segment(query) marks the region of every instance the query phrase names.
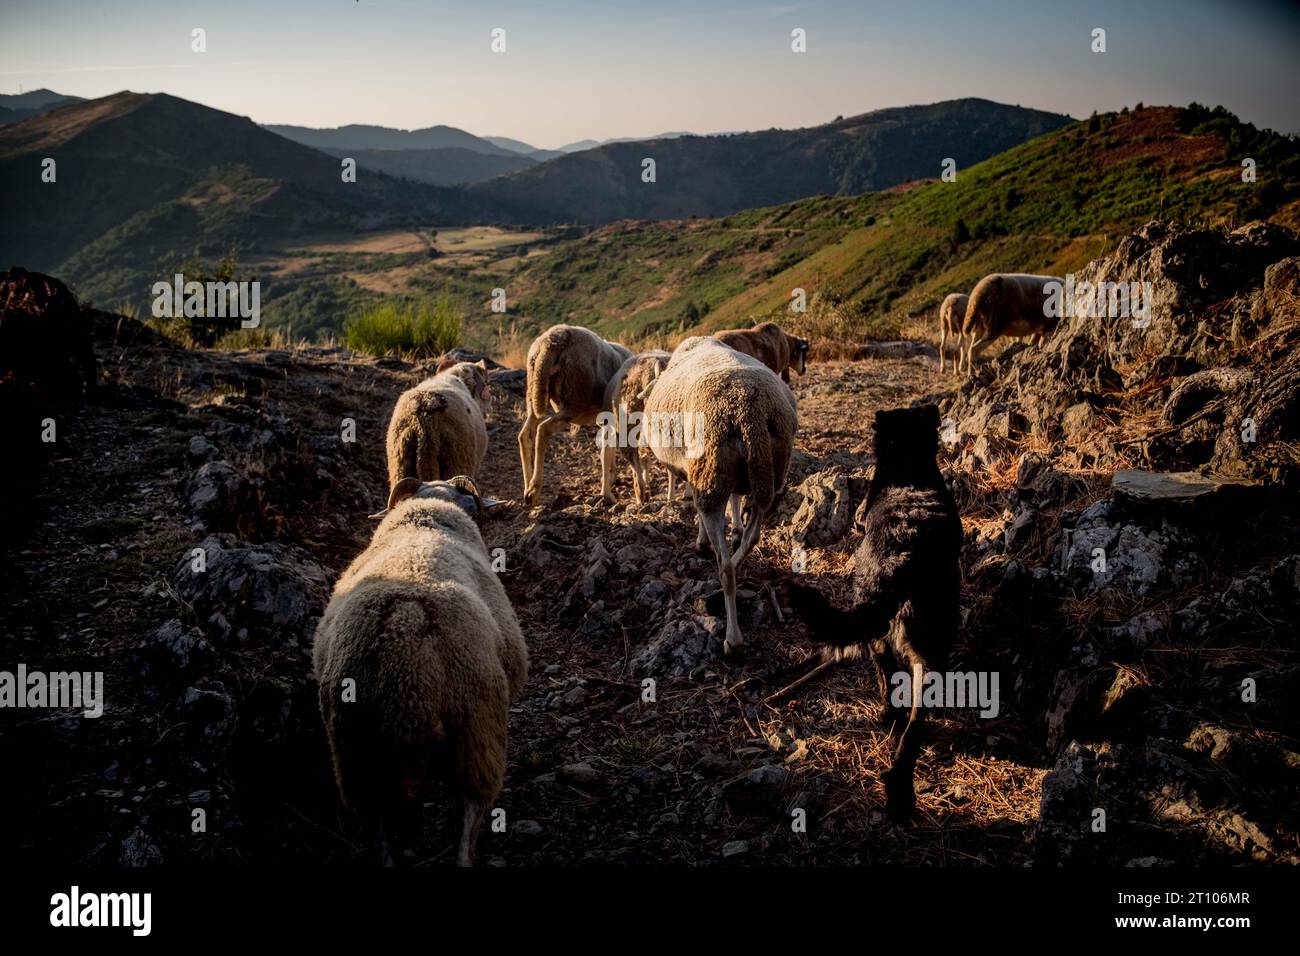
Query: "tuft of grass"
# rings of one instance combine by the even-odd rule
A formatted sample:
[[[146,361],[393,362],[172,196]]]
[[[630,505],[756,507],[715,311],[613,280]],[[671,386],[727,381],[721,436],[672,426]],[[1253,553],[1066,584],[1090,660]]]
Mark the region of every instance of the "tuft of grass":
[[[372,355],[409,355],[415,357],[432,357],[439,356],[457,345],[461,336],[462,316],[454,306],[448,293],[443,292],[431,303],[427,301],[416,303],[395,299],[388,299],[363,307],[350,318],[343,329],[346,345],[355,351]]]

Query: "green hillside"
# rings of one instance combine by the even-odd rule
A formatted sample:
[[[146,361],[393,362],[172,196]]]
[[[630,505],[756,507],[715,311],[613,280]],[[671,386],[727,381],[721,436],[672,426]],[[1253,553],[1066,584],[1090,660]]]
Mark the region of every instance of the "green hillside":
[[[1202,224],[1236,224],[1259,218],[1300,225],[1300,155],[1295,138],[1255,130],[1223,111],[1193,108],[1146,108],[1095,117],[1025,143],[959,173],[955,182],[933,181],[900,190],[845,198],[821,197],[709,220],[615,224],[562,244],[520,270],[511,281],[512,309],[538,328],[563,319],[631,339],[646,334],[735,326],[788,310],[792,289],[803,287],[820,311],[816,319],[846,337],[896,336],[909,319],[928,314],[948,291],[966,289],[990,270],[1069,272],[1105,252],[1124,234],[1152,218],[1169,217]],[[1241,157],[1256,159],[1258,181],[1242,183]]]
[[[946,157],[965,167],[1073,121],[1068,116],[969,98],[880,110],[811,127],[704,136],[689,135],[638,142],[612,142],[509,175],[476,183],[467,190],[515,222],[604,224],[627,218],[663,219],[721,215],[821,194],[854,195],[936,175]],[[654,182],[643,181],[643,161],[650,157],[656,162]]]

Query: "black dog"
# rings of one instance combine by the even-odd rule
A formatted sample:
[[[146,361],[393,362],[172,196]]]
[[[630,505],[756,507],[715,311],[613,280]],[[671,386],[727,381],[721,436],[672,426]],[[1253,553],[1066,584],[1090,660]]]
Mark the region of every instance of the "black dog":
[[[876,469],[868,492],[864,539],[854,555],[854,608],[838,611],[816,589],[796,584],[790,585],[791,599],[821,642],[838,646],[862,645],[874,660],[881,693],[889,709],[890,731],[897,739],[891,765],[884,777],[888,811],[897,821],[910,817],[915,807],[913,780],[924,720],[920,696],[926,672],[943,671],[958,627],[960,578],[959,555],[964,534],[955,504],[936,464],[938,407],[932,406],[877,412],[874,422]],[[890,702],[890,678],[900,671],[911,675],[911,708]]]

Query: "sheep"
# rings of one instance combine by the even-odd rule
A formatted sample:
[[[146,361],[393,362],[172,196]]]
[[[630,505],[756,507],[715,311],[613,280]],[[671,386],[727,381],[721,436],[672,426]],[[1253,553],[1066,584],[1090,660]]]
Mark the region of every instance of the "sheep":
[[[646,394],[670,359],[669,352],[655,350],[634,355],[621,366],[607,386],[604,399],[605,412],[601,413],[606,422],[601,434],[601,495],[607,504],[614,504],[612,481],[616,457],[620,453],[632,470],[635,499],[638,504],[644,503],[650,494],[642,450],[644,443],[637,420],[643,414]],[[668,472],[668,501],[675,499],[676,476]]]
[[[403,842],[419,819],[421,788],[435,776],[448,780],[459,803],[462,825],[457,860],[460,866],[472,865],[479,826],[501,789],[505,772],[508,706],[517,698],[529,672],[527,647],[505,590],[493,570],[475,519],[494,502],[483,502],[471,478],[459,475],[448,481],[425,482],[406,476],[393,487],[385,514],[369,545],[340,576],[314,636],[313,663],[338,791],[343,804],[379,826],[380,859],[392,866],[394,841]]]
[[[860,645],[868,651],[875,665],[878,685],[888,709],[891,734],[897,738],[891,765],[884,777],[888,813],[897,820],[907,819],[915,808],[914,775],[925,720],[921,694],[926,674],[944,671],[959,623],[960,559],[963,531],[957,508],[936,462],[939,409],[934,404],[921,407],[877,412],[874,421],[876,466],[867,495],[864,537],[853,557],[855,606],[849,611],[836,610],[817,589],[791,583],[790,598],[821,643],[839,646]],[[911,708],[892,700],[888,686],[901,672],[909,677],[911,693]]]
[[[947,343],[950,337],[957,345],[959,366],[961,361],[963,337],[962,327],[970,296],[962,293],[952,293],[945,297],[939,311],[940,340],[939,345],[939,370],[943,373],[945,366],[945,354]]]
[[[402,393],[394,407],[387,434],[387,464],[390,491],[402,479],[408,477],[434,481],[458,475],[476,477],[488,447],[485,417],[490,407],[490,395],[482,363],[460,362]]]
[[[762,362],[708,337],[691,337],[680,343],[648,395],[642,427],[644,439],[660,462],[688,484],[700,523],[696,546],[702,549],[707,538],[715,553],[725,600],[727,621],[724,655],[740,650],[744,642],[736,617],[736,568],[756,542],[763,523],[783,492],[798,423],[794,393]],[[747,519],[733,555],[727,539],[725,510],[729,502],[738,513],[740,495],[746,495]]]
[[[787,334],[776,323],[766,322],[749,329],[727,330],[713,334],[713,338],[734,349],[757,359],[780,376],[784,382],[789,383],[789,369],[794,368],[801,377],[806,369],[806,358],[809,347],[808,340]]]
[[[527,358],[526,415],[518,437],[523,478],[524,505],[531,507],[540,502],[546,451],[553,433],[569,424],[593,425],[604,408],[605,391],[610,380],[632,353],[624,346],[606,341],[585,328],[557,324],[547,329],[531,344]]]
[[[973,355],[1001,336],[1029,336],[1037,345],[1056,323],[1056,317],[1049,315],[1047,304],[1051,294],[1050,283],[1056,283],[1059,290],[1064,281],[1054,276],[1004,273],[995,273],[986,276],[977,283],[970,295],[962,325],[966,373],[973,372]]]

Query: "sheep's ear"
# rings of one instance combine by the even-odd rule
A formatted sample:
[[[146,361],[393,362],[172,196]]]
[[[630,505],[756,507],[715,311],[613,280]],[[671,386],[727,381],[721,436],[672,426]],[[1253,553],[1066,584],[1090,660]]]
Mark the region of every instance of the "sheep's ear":
[[[400,502],[415,495],[423,484],[419,478],[407,477],[402,479],[394,485],[391,491],[386,508],[382,511],[368,516],[373,519],[381,519]]]
[[[485,359],[480,359],[476,364],[479,368],[486,372],[489,370]]]

